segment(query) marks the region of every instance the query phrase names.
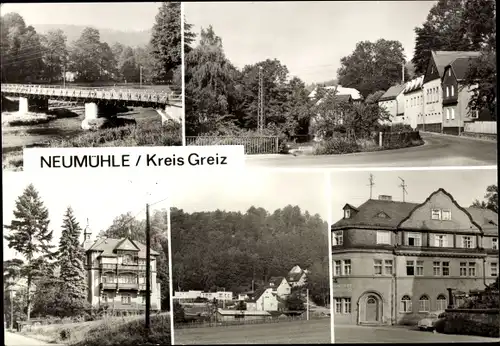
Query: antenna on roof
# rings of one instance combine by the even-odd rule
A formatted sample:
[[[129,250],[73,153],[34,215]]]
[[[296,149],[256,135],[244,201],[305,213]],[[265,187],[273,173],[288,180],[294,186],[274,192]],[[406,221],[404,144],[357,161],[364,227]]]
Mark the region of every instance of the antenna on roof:
[[[369,182],[368,186],[370,186],[370,199],[372,199],[372,194],[373,186],[375,185],[373,177],[372,173],[371,175],[370,173]]]
[[[403,194],[403,202],[405,202],[405,195],[407,194],[407,190],[406,189],[407,185],[405,184],[405,180],[400,177],[397,177],[401,180],[401,184],[398,186],[402,188]]]

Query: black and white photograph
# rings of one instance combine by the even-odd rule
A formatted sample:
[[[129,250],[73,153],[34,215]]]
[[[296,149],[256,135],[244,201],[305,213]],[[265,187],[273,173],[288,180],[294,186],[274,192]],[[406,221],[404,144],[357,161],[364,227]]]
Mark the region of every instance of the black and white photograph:
[[[181,38],[181,2],[90,2],[86,3],[10,3],[1,5],[1,97],[3,170],[22,171],[24,148],[41,147],[61,148],[86,147],[182,146],[183,130]]]
[[[499,342],[498,217],[498,186],[496,169],[473,170],[337,172],[331,174],[332,218],[331,234],[332,240],[332,297],[334,333],[333,340],[338,343],[406,343]]]
[[[152,179],[145,180],[138,177],[117,178],[103,175],[104,179],[85,184],[86,175],[73,174],[69,179],[58,176],[34,176],[24,172],[4,173],[3,196],[3,305],[5,346],[61,345],[72,346],[113,346],[160,345],[171,344],[170,298],[168,234],[170,195],[165,182]]]
[[[245,145],[248,167],[311,168],[469,166],[496,166],[496,4],[489,0],[431,1],[211,2],[188,2],[184,4],[185,24],[185,59],[186,145]]]
[[[172,271],[174,327],[174,344],[300,344],[331,343],[331,335],[328,233],[327,215],[326,174],[253,171],[249,170],[240,174],[207,174],[203,180],[186,176],[174,186],[171,215]]]

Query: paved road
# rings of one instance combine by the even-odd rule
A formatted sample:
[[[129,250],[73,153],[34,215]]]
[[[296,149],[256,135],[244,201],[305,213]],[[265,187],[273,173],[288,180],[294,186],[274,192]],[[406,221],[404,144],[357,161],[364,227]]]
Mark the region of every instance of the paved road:
[[[418,167],[441,166],[480,166],[497,164],[497,143],[492,141],[479,140],[461,137],[427,133],[420,133],[426,144],[416,147],[382,151],[365,153],[359,153],[340,155],[316,156],[270,155],[250,155],[246,157],[246,166],[253,168],[266,167],[289,168],[351,168],[374,167]]]
[[[5,331],[5,346],[57,346],[56,344],[52,344],[26,337],[22,335]]]
[[[424,343],[439,343],[462,342],[498,342],[500,339],[474,336],[458,335],[449,335],[410,329],[410,327],[376,327],[362,326],[340,325],[336,325],[334,335],[335,343]]]
[[[179,329],[174,330],[175,345],[198,344],[302,344],[331,343],[330,319],[328,318],[318,320],[286,322],[263,324],[245,325],[221,327],[207,327],[201,328]]]

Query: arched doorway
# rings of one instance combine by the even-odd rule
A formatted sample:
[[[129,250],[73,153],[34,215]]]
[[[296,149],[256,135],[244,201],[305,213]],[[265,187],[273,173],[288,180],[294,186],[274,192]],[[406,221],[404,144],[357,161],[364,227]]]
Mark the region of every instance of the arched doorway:
[[[374,292],[366,292],[359,298],[358,321],[361,324],[382,324],[383,301],[380,295]]]

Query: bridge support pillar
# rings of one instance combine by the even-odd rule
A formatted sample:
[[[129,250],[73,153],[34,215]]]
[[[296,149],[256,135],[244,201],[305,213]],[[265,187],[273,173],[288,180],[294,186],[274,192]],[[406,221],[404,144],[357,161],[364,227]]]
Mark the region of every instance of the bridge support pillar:
[[[19,97],[19,113],[24,114],[28,113],[28,98],[23,97]]]
[[[164,125],[171,121],[180,123],[182,120],[183,114],[183,110],[181,106],[169,105],[167,105],[164,110],[162,109],[157,109],[157,111],[160,115],[162,120],[162,125]]]
[[[98,105],[95,103],[85,103],[85,120],[88,120],[97,119],[99,114],[98,113]]]
[[[26,97],[20,97],[19,100],[19,112],[23,114],[30,112],[47,112],[49,108],[48,103],[48,99],[40,99],[34,98],[30,99]]]

